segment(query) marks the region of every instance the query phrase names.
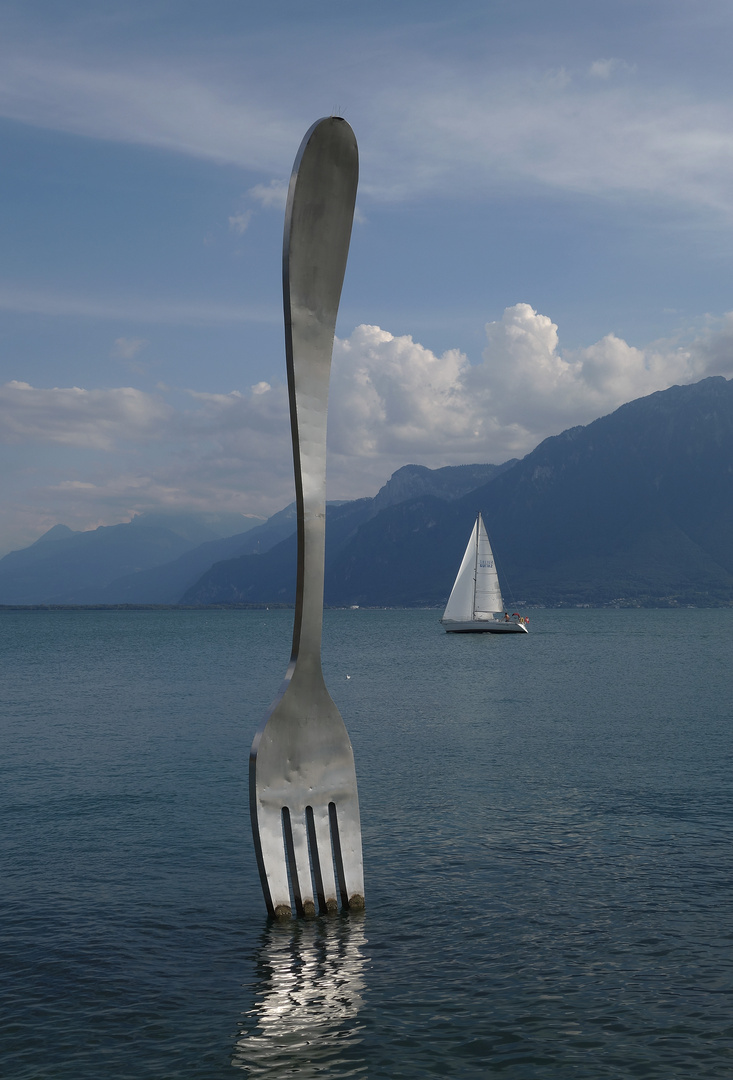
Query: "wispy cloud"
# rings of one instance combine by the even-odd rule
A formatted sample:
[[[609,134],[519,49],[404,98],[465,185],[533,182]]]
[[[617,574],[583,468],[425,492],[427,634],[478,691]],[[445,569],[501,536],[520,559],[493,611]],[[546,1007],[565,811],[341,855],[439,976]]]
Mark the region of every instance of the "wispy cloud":
[[[259,184],[249,189],[249,195],[266,208],[284,209],[286,205],[288,189],[288,182],[284,180],[274,179],[267,184]]]
[[[164,402],[134,388],[126,387],[107,390],[87,390],[79,387],[61,388],[35,388],[24,382],[12,381],[0,387],[0,440],[7,443],[59,444],[70,447],[108,451],[113,449],[120,440],[136,440],[158,438],[161,433],[161,424],[169,418],[171,410]]]
[[[178,325],[218,325],[234,323],[280,323],[282,310],[264,305],[250,306],[181,299],[169,300],[131,296],[104,297],[64,294],[59,292],[20,288],[0,282],[0,310],[22,314],[39,314],[64,317],[79,317],[95,319]]]
[[[145,339],[133,339],[120,337],[115,340],[111,353],[113,358],[125,360],[133,360],[148,343]]]
[[[607,80],[617,73],[632,73],[636,68],[620,58],[613,58],[599,59],[592,62],[589,67],[588,73],[595,78]]]
[[[191,74],[190,64],[177,67],[175,61],[161,58],[148,64],[128,57],[113,56],[106,65],[55,51],[46,44],[43,48],[18,53],[17,46],[8,49],[3,58],[3,71],[0,77],[0,113],[10,119],[75,134],[147,145],[224,162],[232,162],[268,172],[286,149],[289,153],[300,126],[296,121],[285,121],[275,108],[259,106],[255,96],[204,71],[198,78]]]
[[[229,227],[231,231],[240,236],[245,233],[250,223],[252,216],[252,209],[245,211],[241,211],[228,218]]]
[[[599,58],[554,70],[465,61],[461,64],[406,48],[403,42],[374,65],[363,63],[350,72],[350,118],[358,130],[362,156],[363,194],[376,199],[404,199],[414,195],[470,193],[475,198],[522,183],[603,197],[620,193],[645,199],[652,195],[694,209],[713,210],[733,221],[733,99],[730,93],[708,93],[670,71],[668,78],[624,78],[634,67],[621,57]],[[116,53],[93,63],[45,45],[43,49],[8,47],[0,77],[0,113],[9,118],[64,131],[164,148],[183,154],[236,164],[272,177],[288,176],[293,151],[335,77],[329,65],[322,73],[308,51],[309,74],[293,49],[286,80],[279,64],[267,70],[254,56],[236,71],[230,64],[180,61],[171,55],[148,61]],[[256,185],[249,194],[263,205],[282,205],[287,184],[280,178]]]

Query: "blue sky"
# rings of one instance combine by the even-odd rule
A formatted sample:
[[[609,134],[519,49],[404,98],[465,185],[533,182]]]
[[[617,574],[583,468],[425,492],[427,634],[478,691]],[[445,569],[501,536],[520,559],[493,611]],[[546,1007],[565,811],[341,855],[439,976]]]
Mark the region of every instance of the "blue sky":
[[[548,435],[603,414],[634,397],[712,374],[733,375],[733,99],[730,76],[733,10],[718,0],[586,2],[308,2],[8,2],[0,10],[0,432],[4,466],[0,504],[0,553],[30,542],[57,521],[86,529],[161,507],[270,514],[293,497],[283,361],[280,268],[284,188],[303,133],[317,117],[338,112],[352,123],[361,150],[358,210],[337,332],[330,423],[329,495],[336,499],[374,493],[396,467],[411,461],[431,466],[522,456]]]

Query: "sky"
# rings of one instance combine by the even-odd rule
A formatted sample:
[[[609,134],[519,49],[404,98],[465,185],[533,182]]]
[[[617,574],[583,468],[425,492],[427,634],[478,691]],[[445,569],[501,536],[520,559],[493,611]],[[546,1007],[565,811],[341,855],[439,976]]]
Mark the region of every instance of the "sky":
[[[329,417],[328,498],[371,496],[402,464],[445,465],[521,458],[547,436],[606,414],[630,399],[712,375],[733,376],[733,6],[719,0],[452,0],[267,0],[2,0],[0,21],[0,554],[29,544],[58,522],[86,530],[159,509],[233,512],[265,518],[294,498],[282,327],[281,256],[285,189],[303,133],[321,116],[340,114],[352,124],[360,149],[360,188],[334,352]]]

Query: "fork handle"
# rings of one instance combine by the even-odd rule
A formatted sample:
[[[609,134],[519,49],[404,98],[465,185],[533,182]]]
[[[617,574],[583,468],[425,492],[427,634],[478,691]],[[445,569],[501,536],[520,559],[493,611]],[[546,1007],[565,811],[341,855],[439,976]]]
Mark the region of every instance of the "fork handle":
[[[334,116],[319,120],[307,131],[295,160],[288,193],[283,246],[283,289],[286,354],[296,493],[298,548],[296,603],[290,671],[309,669],[320,676],[325,554],[326,440],[328,389],[336,320],[350,241],[358,177],[358,154],[355,136],[347,121]]]

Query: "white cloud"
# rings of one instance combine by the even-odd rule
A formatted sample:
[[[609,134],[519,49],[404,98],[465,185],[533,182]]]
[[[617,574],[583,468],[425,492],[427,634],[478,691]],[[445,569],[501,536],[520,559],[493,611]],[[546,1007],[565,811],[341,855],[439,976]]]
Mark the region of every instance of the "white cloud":
[[[14,382],[0,388],[0,440],[23,448],[22,460],[34,464],[6,471],[0,479],[0,553],[27,544],[58,521],[80,530],[127,520],[136,513],[159,508],[245,512],[268,516],[294,498],[287,389],[261,382],[248,391],[225,394],[190,393],[190,409],[127,388],[95,392],[77,388],[45,389]]]
[[[28,48],[27,43],[7,42],[0,82],[0,110],[7,118],[82,135],[148,145],[223,162],[247,163],[249,167],[270,171],[280,148],[300,138],[300,123],[280,117],[276,107],[259,105],[257,93],[242,93],[243,87],[220,76],[202,69],[196,72],[190,62],[179,65],[161,56],[147,63],[131,56],[110,55],[107,63],[100,63],[97,49],[92,60],[46,44]]]
[[[463,444],[470,444],[472,436],[466,433],[464,389],[470,366],[466,357],[457,350],[450,350],[439,357],[408,336],[396,337],[376,326],[359,326],[347,340],[336,342],[330,399],[329,435],[331,449],[341,457],[366,459],[392,454],[426,453],[433,437],[442,443],[444,451],[451,442],[454,453]]]
[[[280,210],[285,209],[289,184],[286,180],[274,179],[267,184],[259,184],[248,190],[249,194],[265,208],[274,208]]]
[[[506,310],[501,320],[486,325],[487,343],[481,362],[473,365],[456,349],[437,356],[408,336],[396,337],[377,327],[359,326],[347,340],[335,343],[328,440],[332,454],[333,495],[353,496],[374,490],[396,467],[411,461],[433,467],[470,462],[498,462],[530,452],[542,439],[574,425],[587,423],[630,400],[677,383],[693,382],[708,375],[733,373],[733,315],[685,345],[660,341],[640,350],[612,334],[583,349],[562,351],[556,324],[527,304],[518,304]]]
[[[729,92],[709,89],[702,80],[684,82],[678,68],[632,80],[614,77],[634,69],[617,56],[566,64],[549,74],[544,66],[510,55],[504,62],[453,61],[434,46],[434,54],[407,49],[402,41],[379,49],[349,71],[349,118],[358,134],[362,159],[362,198],[403,199],[426,194],[487,196],[491,191],[513,189],[518,183],[606,197],[620,193],[645,199],[652,196],[697,209],[714,210],[733,221],[733,101]],[[245,52],[248,62],[230,63],[223,56],[177,59],[171,55],[144,58],[108,47],[104,57],[74,54],[68,41],[34,46],[8,38],[0,71],[0,114],[11,119],[76,134],[152,146],[283,177],[310,119],[319,114],[324,94],[332,93],[335,74],[329,58],[340,44],[334,30],[317,48],[298,49],[290,38],[276,51],[272,39],[260,55]],[[288,183],[277,179],[254,186],[248,193],[263,205],[283,207]]]
[[[115,358],[126,360],[133,360],[137,355],[148,343],[145,339],[132,339],[121,337],[115,340],[111,355]]]
[[[407,335],[396,336],[379,327],[363,325],[335,344],[329,407],[329,497],[346,499],[374,493],[395,469],[409,462],[435,467],[471,462],[498,462],[527,453],[545,437],[603,415],[635,397],[714,374],[733,375],[733,312],[684,342],[660,341],[638,349],[612,334],[583,349],[563,351],[556,323],[522,302],[486,327],[486,345],[480,362],[473,364],[457,349],[437,355]],[[7,512],[26,522],[34,517],[48,527],[50,507],[56,507],[56,519],[74,527],[128,519],[132,513],[161,506],[271,514],[294,497],[287,388],[261,381],[248,388],[224,394],[189,391],[187,405],[135,390],[38,389],[17,381],[0,388],[0,435],[6,442],[36,446],[36,461],[45,445],[53,448],[45,463],[19,482],[20,499],[4,499]]]
[[[161,423],[168,420],[171,408],[159,399],[130,387],[102,390],[87,390],[77,387],[44,389],[35,388],[24,382],[12,381],[0,387],[0,440],[7,443],[58,444],[92,450],[112,450],[118,440],[152,439],[158,436]]]
[[[591,76],[599,79],[608,80],[615,72],[630,72],[634,70],[633,66],[618,58],[596,59],[589,67],[588,71]]]
[[[621,193],[643,199],[653,197],[699,210],[714,210],[733,221],[733,107],[727,99],[704,101],[676,86],[642,87],[612,80],[596,80],[594,84],[558,81],[516,72],[478,79],[469,72],[439,72],[428,88],[413,97],[406,93],[391,106],[398,118],[388,133],[393,166],[388,173],[381,158],[379,176],[366,175],[364,187],[376,197],[406,198],[420,191],[467,192],[477,198],[522,184],[607,198]]]
[[[517,423],[534,439],[576,424],[588,422],[629,400],[679,382],[693,381],[704,374],[704,365],[696,362],[691,352],[671,343],[639,350],[611,333],[587,348],[566,352],[560,350],[557,326],[546,316],[537,313],[527,304],[518,304],[506,310],[502,320],[486,325],[487,345],[483,354],[483,363],[471,372],[476,392],[489,400],[491,409],[499,423]]]
[[[729,378],[733,376],[733,312],[729,312],[720,320],[713,320],[710,326],[689,344],[688,348],[696,366],[703,374],[722,375]]]
[[[242,211],[228,218],[228,221],[230,230],[238,235],[243,235],[246,231],[250,223],[252,216],[252,209],[246,211]]]

